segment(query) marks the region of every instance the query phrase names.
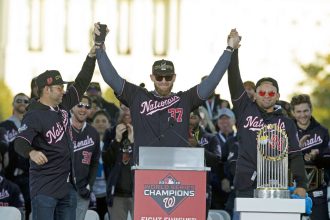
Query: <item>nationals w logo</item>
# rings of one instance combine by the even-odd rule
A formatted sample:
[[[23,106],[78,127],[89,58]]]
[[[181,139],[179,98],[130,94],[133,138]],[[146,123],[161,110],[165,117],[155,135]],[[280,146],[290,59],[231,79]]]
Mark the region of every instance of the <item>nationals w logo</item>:
[[[173,175],[169,174],[160,180],[158,184],[144,184],[144,196],[149,196],[154,199],[163,210],[168,214],[172,213],[186,198],[195,196],[195,185],[182,185]]]

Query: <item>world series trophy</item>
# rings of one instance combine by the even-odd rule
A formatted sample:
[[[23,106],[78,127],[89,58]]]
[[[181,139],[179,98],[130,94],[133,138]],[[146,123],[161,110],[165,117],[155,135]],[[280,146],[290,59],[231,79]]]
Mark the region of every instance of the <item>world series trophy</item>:
[[[290,192],[288,189],[288,138],[285,130],[281,128],[279,124],[267,124],[261,128],[257,135],[257,187],[254,191],[254,198],[290,198]]]

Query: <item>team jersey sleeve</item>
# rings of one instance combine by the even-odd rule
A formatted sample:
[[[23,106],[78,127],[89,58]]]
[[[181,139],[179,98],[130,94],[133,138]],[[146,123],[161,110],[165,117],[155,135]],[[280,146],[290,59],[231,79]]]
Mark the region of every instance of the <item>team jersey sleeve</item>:
[[[88,87],[91,81],[95,67],[96,58],[92,58],[88,56],[87,57],[81,69],[74,82],[67,90],[63,97],[61,105],[64,109],[69,110],[79,102],[83,94],[84,94]]]
[[[90,186],[92,187],[94,184],[96,178],[98,166],[100,155],[100,139],[95,129],[95,135],[96,139],[95,144],[95,148],[92,155],[90,167],[90,171],[88,177],[88,181]]]
[[[228,82],[231,98],[233,105],[233,109],[235,113],[239,120],[240,115],[244,112],[246,107],[251,101],[244,89],[243,84],[240,73],[238,55],[238,49],[236,49],[231,57],[231,61],[228,68]]]
[[[191,88],[185,92],[187,97],[188,103],[189,101],[190,109],[191,111],[195,109],[201,105],[202,105],[203,101],[200,97],[199,98],[197,86],[195,86]]]
[[[18,186],[18,185],[14,184],[16,185],[12,185],[12,190],[13,190],[11,206],[13,206],[19,209],[23,209],[25,207],[24,203],[24,199],[23,195],[20,190]]]
[[[118,94],[120,95],[117,95],[117,98],[123,103],[127,106],[130,107],[134,100],[138,95],[141,90],[143,90],[144,89],[140,87],[126,81],[124,82],[123,91]]]
[[[289,154],[292,153],[297,152],[301,152],[301,150],[299,146],[299,141],[297,129],[293,121],[292,120],[288,120],[287,126],[289,127],[286,129],[288,137],[288,142],[289,150],[288,148]]]
[[[42,128],[41,126],[41,122],[36,118],[36,113],[30,113],[32,114],[28,114],[23,118],[21,126],[19,129],[19,133],[16,138],[16,139],[21,138],[25,140],[31,145],[34,138],[37,134],[41,132]]]

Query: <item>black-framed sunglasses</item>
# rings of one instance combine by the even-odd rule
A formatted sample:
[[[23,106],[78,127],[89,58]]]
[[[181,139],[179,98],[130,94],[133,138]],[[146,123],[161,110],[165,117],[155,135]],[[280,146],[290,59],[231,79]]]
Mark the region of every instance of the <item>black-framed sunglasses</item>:
[[[162,81],[163,79],[164,77],[166,81],[172,81],[173,77],[173,75],[163,76],[159,75],[155,75],[155,76],[156,81]]]
[[[79,108],[84,108],[88,110],[92,108],[91,107],[89,104],[82,103],[80,103],[76,106]]]
[[[16,98],[15,103],[19,104],[23,104],[21,103],[25,104],[29,104],[29,100],[25,99],[17,99]]]

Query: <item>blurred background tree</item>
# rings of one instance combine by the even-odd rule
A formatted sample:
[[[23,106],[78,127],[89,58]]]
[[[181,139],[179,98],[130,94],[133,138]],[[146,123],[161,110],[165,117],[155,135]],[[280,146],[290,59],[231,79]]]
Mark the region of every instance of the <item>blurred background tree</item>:
[[[313,114],[316,119],[329,130],[330,126],[330,54],[322,55],[318,54],[313,62],[308,64],[301,64],[300,66],[305,73],[307,78],[300,83],[300,85],[307,86],[311,88],[311,94],[310,92],[311,99],[313,106]]]
[[[0,79],[0,86],[1,90],[0,95],[0,121],[2,121],[8,118],[12,113],[12,99],[13,97],[10,89],[5,83],[3,79]]]

